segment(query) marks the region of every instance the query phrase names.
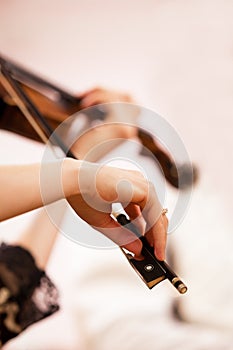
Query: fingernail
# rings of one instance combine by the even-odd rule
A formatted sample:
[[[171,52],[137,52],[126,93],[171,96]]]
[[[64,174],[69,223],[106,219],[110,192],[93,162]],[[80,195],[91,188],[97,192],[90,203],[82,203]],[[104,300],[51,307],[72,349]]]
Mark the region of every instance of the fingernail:
[[[155,255],[157,259],[161,261],[165,260],[165,255],[164,251],[161,251],[157,249],[157,251],[155,248]]]
[[[134,259],[140,261],[144,260],[144,256],[141,254],[138,256],[137,257],[135,254]]]

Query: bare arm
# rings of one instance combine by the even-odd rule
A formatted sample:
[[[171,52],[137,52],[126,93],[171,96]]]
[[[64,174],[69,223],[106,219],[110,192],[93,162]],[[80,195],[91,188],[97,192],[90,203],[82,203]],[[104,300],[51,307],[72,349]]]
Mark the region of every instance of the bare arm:
[[[14,245],[18,245],[28,250],[32,255],[36,261],[38,267],[45,270],[49,259],[51,254],[51,251],[53,247],[57,237],[59,231],[57,226],[51,221],[45,208],[41,208],[35,217],[27,228],[19,235],[18,239],[14,241]],[[60,210],[60,214],[59,217],[61,223],[65,213],[65,211]]]
[[[41,164],[15,165],[0,166],[0,187],[1,191],[0,202],[0,219],[1,221],[38,208],[43,206],[45,203],[48,204],[69,196],[78,193],[78,189],[77,174],[80,161],[55,161],[42,166],[44,167],[42,174],[44,186],[41,186]]]
[[[163,260],[165,252],[167,225],[167,221],[161,213],[162,209],[157,197],[154,187],[139,172],[99,165],[87,162],[83,162],[71,159],[64,159],[64,160],[46,164],[41,175],[39,164],[1,167],[0,171],[1,197],[0,201],[1,211],[1,220],[9,218],[37,208],[44,205],[44,201],[48,204],[63,198],[67,198],[76,212],[82,219],[120,245],[125,247],[139,256],[141,249],[141,244],[140,240],[135,238],[133,234],[121,227],[111,216],[112,203],[122,203],[131,217],[138,217],[146,221],[146,235],[151,245],[154,246],[155,253],[159,259]]]

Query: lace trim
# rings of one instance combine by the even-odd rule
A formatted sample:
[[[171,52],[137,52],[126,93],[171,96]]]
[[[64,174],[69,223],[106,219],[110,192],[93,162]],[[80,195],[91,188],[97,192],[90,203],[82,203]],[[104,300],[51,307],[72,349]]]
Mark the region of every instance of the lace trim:
[[[58,292],[55,286],[46,274],[36,266],[34,259],[28,251],[20,247],[6,245],[2,244],[0,247],[0,347],[9,340],[17,335],[29,326],[47,317],[55,312],[59,309],[58,300]]]

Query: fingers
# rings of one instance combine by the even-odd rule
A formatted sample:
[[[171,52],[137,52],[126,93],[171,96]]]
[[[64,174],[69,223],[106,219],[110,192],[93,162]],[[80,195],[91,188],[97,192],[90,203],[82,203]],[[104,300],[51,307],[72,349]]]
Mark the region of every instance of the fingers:
[[[138,239],[134,233],[122,226],[109,215],[107,213],[105,216],[105,221],[103,217],[102,218],[102,226],[98,225],[98,227],[93,227],[102,233],[107,237],[109,238],[119,246],[124,248],[133,253],[135,259],[140,259],[142,258],[141,253],[142,246],[142,242]]]
[[[155,255],[159,260],[165,260],[165,253],[167,234],[167,220],[165,215],[161,215],[162,209],[161,205],[158,199],[154,186],[150,182],[148,189],[148,194],[147,199],[145,196],[145,202],[141,207],[143,216],[146,222],[146,233],[145,235],[151,246],[153,246]]]
[[[152,247],[154,247],[154,253],[157,258],[157,259],[162,261],[165,260],[165,252],[167,237],[167,224],[163,216],[160,216],[160,217],[157,221],[154,226],[149,229],[146,233],[145,236]]]
[[[143,178],[140,177],[135,173],[134,181],[132,181],[132,191],[127,190],[127,186],[124,187],[118,186],[118,198],[124,199],[126,202],[127,196],[132,195],[131,199],[129,203],[125,208],[126,212],[142,234],[146,231],[145,235],[149,242],[152,247],[154,247],[154,253],[156,257],[160,260],[165,260],[165,252],[167,237],[167,233],[168,221],[166,215],[161,215],[162,211],[162,207],[159,201],[153,184],[149,183]],[[124,189],[123,194],[119,193]],[[132,178],[134,174],[131,174]],[[144,226],[146,221],[146,227]]]
[[[131,203],[124,208],[130,219],[137,228],[141,234],[142,235],[144,235],[145,231],[146,225],[145,221],[141,213],[140,207],[138,205]]]
[[[91,92],[91,93],[85,96],[81,101],[81,107],[86,108],[102,103],[105,103],[105,97],[103,93],[101,92]]]
[[[80,95],[79,94],[79,98],[83,99],[81,101],[81,105],[83,108],[87,108],[91,106],[98,104],[110,102],[131,102],[133,101],[130,95],[120,92],[112,90],[97,87],[87,91]]]
[[[145,226],[144,222],[146,222],[146,236],[151,244],[154,248],[156,257],[160,260],[164,260],[165,256],[165,251],[167,231],[167,220],[165,216],[161,215],[162,207],[158,199],[154,186],[144,178],[142,174],[134,171],[121,171],[120,175],[117,179],[117,182],[114,181],[115,187],[107,190],[108,196],[109,194],[108,200],[117,202],[121,202],[127,213],[133,222],[138,228],[141,233],[145,233]],[[107,168],[103,168],[101,179],[103,179],[104,174]],[[110,174],[108,174],[105,184],[109,183]],[[106,194],[102,192],[101,194],[102,198],[106,198]],[[106,191],[106,184],[102,190]],[[127,206],[123,204],[128,203]]]
[[[138,240],[134,234],[114,221],[110,216],[112,203],[121,203],[125,209],[126,212],[142,234],[146,231],[145,235],[151,246],[153,246],[156,257],[160,260],[164,260],[167,235],[167,228],[168,222],[165,215],[161,215],[162,211],[162,207],[158,199],[154,186],[149,182],[145,178],[142,173],[132,170],[128,170],[105,166],[98,166],[84,162],[88,166],[83,168],[82,180],[84,181],[85,189],[82,200],[77,207],[77,211],[81,217],[93,227],[104,234],[116,243],[134,253],[136,258],[140,256],[142,245],[140,240]],[[81,187],[81,171],[79,174],[79,184]]]
[[[146,232],[145,235],[151,246],[154,247],[154,253],[156,257],[160,260],[165,260],[165,250],[166,246],[167,236],[168,221],[166,216],[161,214],[162,208],[157,196],[154,186],[150,182],[147,185],[147,191],[145,186],[141,186],[142,194],[137,188],[133,189],[138,193],[133,195],[133,199],[134,203],[129,203],[125,208],[125,210],[135,225],[137,226],[141,233]],[[140,197],[143,193],[144,198],[139,201]],[[146,229],[145,226],[145,221],[146,223]]]
[[[78,95],[79,98],[84,98],[91,94],[103,92],[101,91],[111,91],[104,88],[97,86],[94,87],[89,89]]]
[[[141,254],[142,244],[140,240],[136,237],[134,233],[130,231],[123,227],[110,216],[111,211],[111,207],[110,205],[107,212],[107,206],[104,211],[98,211],[94,209],[86,203],[82,196],[72,196],[68,198],[68,201],[78,215],[95,229],[102,233],[118,245],[125,248],[135,254],[135,259],[141,259]]]

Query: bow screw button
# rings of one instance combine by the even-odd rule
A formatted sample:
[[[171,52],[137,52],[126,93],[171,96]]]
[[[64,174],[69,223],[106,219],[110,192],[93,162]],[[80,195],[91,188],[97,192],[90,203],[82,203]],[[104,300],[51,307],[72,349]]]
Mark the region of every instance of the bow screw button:
[[[150,264],[147,264],[144,268],[147,272],[151,272],[154,268],[154,265]]]

